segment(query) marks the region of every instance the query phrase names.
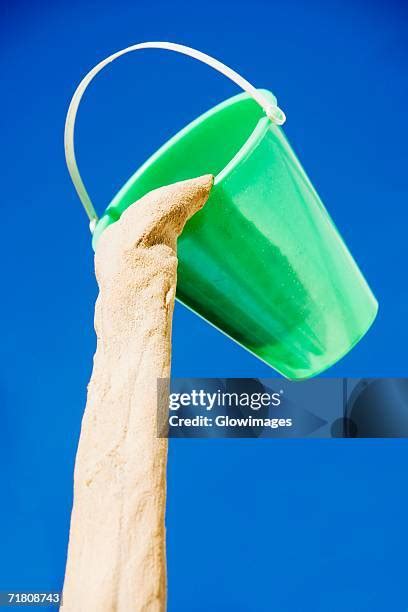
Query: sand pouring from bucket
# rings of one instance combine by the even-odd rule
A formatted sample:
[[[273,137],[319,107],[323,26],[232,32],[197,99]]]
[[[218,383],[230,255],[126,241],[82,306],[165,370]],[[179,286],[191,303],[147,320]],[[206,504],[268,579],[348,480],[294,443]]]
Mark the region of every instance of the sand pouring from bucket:
[[[285,122],[285,115],[279,108],[275,97],[269,91],[256,89],[237,73],[211,57],[191,48],[172,43],[154,42],[131,46],[110,56],[88,73],[75,92],[68,112],[65,133],[66,158],[71,177],[90,220],[94,249],[105,228],[116,221],[124,210],[152,189],[178,181],[209,173],[215,176],[214,186],[206,206],[190,220],[178,242],[178,272],[177,299],[288,378],[297,380],[311,377],[325,370],[347,353],[364,335],[374,321],[378,307],[376,300],[279,126]],[[159,149],[125,184],[109,205],[99,220],[78,171],[74,150],[74,129],[76,114],[82,95],[90,82],[103,67],[124,53],[147,48],[156,48],[179,52],[204,62],[226,75],[246,91],[223,102],[192,122]]]

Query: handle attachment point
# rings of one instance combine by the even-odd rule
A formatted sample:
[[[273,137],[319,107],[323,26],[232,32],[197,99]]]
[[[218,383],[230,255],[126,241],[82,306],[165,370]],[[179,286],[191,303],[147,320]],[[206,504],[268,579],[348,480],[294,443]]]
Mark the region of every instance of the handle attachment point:
[[[266,116],[274,123],[279,126],[284,124],[286,120],[286,116],[283,110],[278,107],[277,105],[273,104],[270,105],[270,106],[264,109],[265,111]]]

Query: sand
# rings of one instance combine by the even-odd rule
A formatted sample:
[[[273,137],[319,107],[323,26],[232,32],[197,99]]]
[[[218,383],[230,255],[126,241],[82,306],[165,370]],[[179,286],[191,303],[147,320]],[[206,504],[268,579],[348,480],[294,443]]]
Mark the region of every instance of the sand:
[[[177,266],[176,243],[186,221],[206,203],[214,177],[206,176],[174,184],[151,192],[126,210],[119,220],[104,231],[98,244],[95,260],[96,274],[100,290],[95,309],[95,323],[97,346],[77,454],[74,479],[74,496],[62,608],[63,612],[163,612],[166,608],[165,518],[167,439],[157,438],[157,378],[170,376],[171,348],[171,329],[175,295]]]

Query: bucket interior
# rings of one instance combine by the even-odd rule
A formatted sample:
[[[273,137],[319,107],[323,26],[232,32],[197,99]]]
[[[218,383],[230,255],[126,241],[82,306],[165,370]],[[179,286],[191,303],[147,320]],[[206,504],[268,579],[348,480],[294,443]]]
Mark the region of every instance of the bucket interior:
[[[101,221],[104,226],[117,219],[126,208],[151,190],[174,182],[210,173],[215,176],[221,172],[241,150],[251,146],[251,135],[255,129],[259,120],[265,117],[263,111],[257,103],[246,94],[240,94],[218,105],[191,123],[160,148],[127,182],[112,201],[105,213],[110,218]],[[264,90],[264,95],[275,101],[274,95]]]

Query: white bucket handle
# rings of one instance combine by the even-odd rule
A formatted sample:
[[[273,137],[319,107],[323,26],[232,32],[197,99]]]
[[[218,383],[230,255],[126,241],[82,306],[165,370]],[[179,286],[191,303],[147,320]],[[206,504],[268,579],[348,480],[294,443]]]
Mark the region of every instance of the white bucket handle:
[[[229,78],[250,95],[261,106],[269,120],[278,125],[282,125],[286,119],[284,112],[275,104],[271,103],[264,95],[239,74],[211,56],[187,46],[174,43],[157,41],[159,42],[146,42],[133,45],[114,53],[99,63],[82,79],[73,96],[67,114],[65,126],[64,141],[66,161],[70,175],[76,190],[90,221],[90,228],[92,233],[98,220],[97,214],[80,175],[75,156],[74,135],[75,122],[78,109],[81,99],[90,82],[105,66],[124,54],[137,50],[150,48],[174,51],[194,58],[210,66]]]

